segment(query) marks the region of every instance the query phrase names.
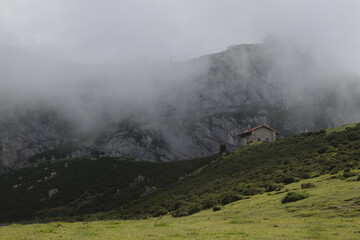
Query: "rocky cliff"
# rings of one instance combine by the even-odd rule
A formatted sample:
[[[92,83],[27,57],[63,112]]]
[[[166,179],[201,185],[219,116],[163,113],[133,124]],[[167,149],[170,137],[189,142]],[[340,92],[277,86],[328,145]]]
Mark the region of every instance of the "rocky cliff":
[[[46,152],[63,143],[67,138],[66,133],[67,135],[66,123],[48,112],[44,113],[34,112],[29,113],[23,113],[13,116],[0,118],[0,162],[2,166],[14,168],[17,167],[21,167],[27,164],[27,159],[39,153]]]
[[[131,103],[122,114],[116,114],[116,107],[107,112],[103,110],[107,105],[101,105],[101,111],[89,118],[97,118],[96,125],[81,131],[77,129],[79,121],[55,109],[41,114],[29,111],[25,114],[15,114],[15,118],[3,117],[0,123],[0,164],[9,167],[21,167],[31,162],[60,157],[95,156],[126,156],[138,159],[153,161],[169,161],[201,157],[218,152],[220,143],[226,143],[231,150],[241,144],[238,134],[247,128],[260,124],[267,124],[277,129],[285,136],[307,130],[313,130],[360,120],[359,114],[360,92],[358,77],[333,69],[329,69],[307,49],[295,48],[284,46],[278,42],[268,42],[263,44],[240,45],[233,46],[223,52],[205,56],[185,62],[171,63],[158,63],[150,70],[146,69],[152,77],[146,94],[137,94],[135,98],[130,98]],[[88,99],[95,98],[97,94],[91,93]],[[108,68],[101,71],[112,72]],[[130,100],[125,98],[122,103]],[[48,114],[54,111],[58,114]]]

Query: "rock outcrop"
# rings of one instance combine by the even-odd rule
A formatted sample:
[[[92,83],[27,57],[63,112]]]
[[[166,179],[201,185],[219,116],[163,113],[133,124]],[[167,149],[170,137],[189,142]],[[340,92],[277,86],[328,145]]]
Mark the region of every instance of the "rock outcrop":
[[[238,134],[247,128],[262,124],[267,124],[279,130],[283,136],[310,130],[330,127],[360,120],[360,85],[356,77],[342,73],[322,72],[325,68],[323,64],[314,60],[312,55],[288,50],[277,43],[258,44],[234,46],[223,52],[198,58],[187,62],[170,64],[157,72],[157,76],[171,76],[171,72],[179,75],[174,82],[161,81],[161,85],[156,85],[160,90],[147,104],[128,108],[126,116],[101,122],[102,126],[85,131],[76,131],[76,123],[60,114],[48,113],[56,110],[40,113],[29,111],[25,114],[18,114],[11,118],[4,117],[0,119],[0,165],[12,168],[25,166],[31,162],[62,157],[98,156],[122,156],[151,161],[169,161],[201,157],[218,152],[220,143],[226,143],[229,150],[241,145]],[[178,74],[183,72],[190,72],[191,74]]]

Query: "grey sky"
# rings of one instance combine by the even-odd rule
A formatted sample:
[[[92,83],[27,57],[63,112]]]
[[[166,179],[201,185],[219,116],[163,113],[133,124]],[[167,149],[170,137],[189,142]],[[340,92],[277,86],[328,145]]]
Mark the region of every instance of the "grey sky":
[[[223,50],[231,44],[261,42],[266,35],[273,35],[283,38],[303,38],[333,55],[350,68],[357,69],[360,62],[360,1],[355,0],[209,0],[21,0],[0,0],[0,46],[13,46],[58,55],[76,61],[107,63],[121,61],[134,61],[147,59],[182,60]]]

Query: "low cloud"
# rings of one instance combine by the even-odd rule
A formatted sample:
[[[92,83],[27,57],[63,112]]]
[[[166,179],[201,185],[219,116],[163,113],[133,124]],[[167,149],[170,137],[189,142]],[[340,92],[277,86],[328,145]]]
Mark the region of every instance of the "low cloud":
[[[38,0],[20,1],[0,0],[0,101],[4,113],[20,108],[43,108],[56,109],[85,128],[121,118],[143,116],[143,122],[158,122],[158,116],[181,113],[194,106],[195,102],[203,107],[210,103],[201,100],[203,93],[216,104],[220,95],[241,87],[254,88],[254,78],[263,78],[283,95],[279,96],[268,96],[266,91],[261,92],[269,98],[284,99],[287,104],[310,102],[319,97],[317,91],[330,92],[336,88],[338,102],[347,103],[356,97],[360,60],[359,35],[360,21],[357,11],[360,7],[358,1],[288,1],[282,0],[270,1],[239,1],[235,0],[217,1],[167,1],[163,0],[145,1],[122,1],[76,0],[71,2]],[[192,59],[203,55],[221,51],[232,44],[261,42],[266,38],[261,51],[243,52],[220,62],[230,64],[229,72],[235,72],[239,78],[234,83],[235,89],[227,88],[220,77],[226,78],[226,72],[215,76],[210,74],[215,68],[211,58]],[[354,116],[358,108],[347,105]],[[263,64],[261,68],[254,60]],[[274,41],[269,35],[276,36]]]

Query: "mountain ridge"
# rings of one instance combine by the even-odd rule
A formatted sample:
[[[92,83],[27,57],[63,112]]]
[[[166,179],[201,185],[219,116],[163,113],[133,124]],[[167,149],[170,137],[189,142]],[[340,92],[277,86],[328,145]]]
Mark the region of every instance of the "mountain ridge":
[[[54,79],[60,79],[66,75],[65,89],[59,86],[59,91],[55,91],[47,85],[43,89],[48,92],[29,105],[25,105],[26,112],[20,108],[21,114],[15,113],[10,118],[2,117],[0,131],[0,165],[8,167],[23,167],[32,162],[65,156],[50,155],[67,144],[76,143],[76,148],[67,154],[74,157],[104,155],[116,157],[127,157],[152,161],[170,161],[208,156],[217,152],[221,142],[227,144],[229,149],[234,149],[242,144],[237,134],[250,127],[262,124],[267,124],[279,130],[283,136],[359,121],[360,86],[355,77],[348,77],[346,73],[332,69],[324,72],[325,64],[309,50],[279,42],[266,42],[262,44],[237,45],[221,52],[178,63],[147,65],[140,74],[135,68],[118,70],[103,67],[99,70],[94,66],[89,73],[87,68],[71,72],[69,67],[60,75],[55,73]],[[24,76],[19,73],[23,81],[32,81],[30,73],[25,69]],[[40,70],[40,76],[49,78],[53,76],[50,70],[42,74]],[[50,94],[54,95],[54,101],[42,102]],[[37,69],[46,68],[46,64],[42,62],[38,67],[34,61]],[[5,125],[13,122],[14,127],[9,129]],[[73,77],[78,80],[71,83]],[[100,84],[95,80],[104,80]],[[55,87],[59,84],[54,80]],[[35,113],[39,110],[42,114]],[[108,96],[120,96],[114,98]]]

